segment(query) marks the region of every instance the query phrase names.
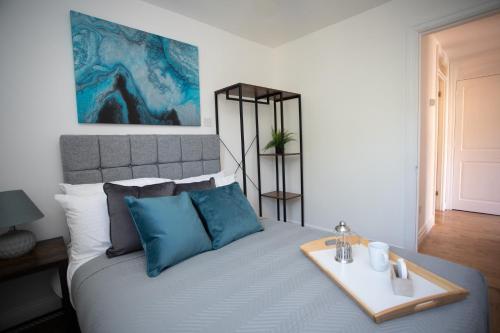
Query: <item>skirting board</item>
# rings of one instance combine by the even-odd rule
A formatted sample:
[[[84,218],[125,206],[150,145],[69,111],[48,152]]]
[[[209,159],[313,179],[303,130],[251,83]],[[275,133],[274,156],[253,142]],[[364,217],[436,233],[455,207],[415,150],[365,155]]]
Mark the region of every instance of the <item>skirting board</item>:
[[[329,232],[333,233],[333,225],[331,229],[329,229],[309,224],[307,224],[307,227],[317,230]],[[299,221],[287,219],[287,222],[285,223],[291,223],[299,225],[302,223]],[[273,217],[267,217],[264,216],[261,218],[265,218],[274,220],[277,218]],[[281,220],[278,222],[283,222],[283,220]]]
[[[307,224],[306,226],[310,228],[318,230],[323,231],[329,232],[333,234],[335,232],[333,231],[334,227],[331,228],[333,229],[328,229],[323,227],[315,226],[316,225]],[[289,220],[289,218],[286,223],[291,223],[299,225],[302,223],[299,221],[293,220]],[[403,246],[392,244],[394,243],[388,243],[390,246],[395,247],[404,248]],[[263,218],[276,219],[273,217],[261,217]],[[372,241],[376,241],[374,238]],[[279,221],[282,222],[282,221],[283,220]]]
[[[434,222],[431,218],[430,220],[426,221],[426,223],[419,229],[418,236],[418,243],[420,244],[433,227],[435,223]]]

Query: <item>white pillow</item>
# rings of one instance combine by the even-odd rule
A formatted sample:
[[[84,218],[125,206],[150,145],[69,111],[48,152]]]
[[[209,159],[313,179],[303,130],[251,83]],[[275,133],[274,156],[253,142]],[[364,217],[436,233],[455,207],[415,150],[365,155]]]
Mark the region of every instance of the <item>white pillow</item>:
[[[231,184],[235,182],[235,175],[233,174],[229,174],[231,175],[215,178],[216,187],[219,187]]]
[[[198,182],[209,180],[210,178],[214,178],[216,180],[219,178],[224,177],[224,173],[222,171],[214,174],[210,174],[192,177],[175,180],[173,181],[177,184],[182,184]]]
[[[100,194],[104,194],[103,187],[103,183],[80,184],[76,185],[61,183],[59,186],[62,193],[70,195],[82,196]],[[170,179],[158,178],[139,178],[135,179],[130,179],[128,180],[114,181],[110,183],[126,186],[142,186],[156,184],[164,182],[171,181]]]
[[[102,192],[103,194],[103,183],[82,184],[76,185],[68,184],[64,183],[60,183],[59,186],[60,189],[63,194],[73,195],[80,196],[93,195],[98,194]]]
[[[65,194],[79,196],[83,196],[99,194],[104,194],[103,187],[103,183],[81,184],[76,185],[61,183],[59,186],[62,193]],[[216,187],[232,184],[235,180],[235,175],[232,174],[225,176],[223,171],[218,173],[186,178],[173,181],[177,184],[181,184],[205,181],[213,177],[215,179]],[[173,180],[165,178],[138,178],[136,179],[123,180],[110,182],[110,183],[126,186],[143,186],[161,183]]]
[[[71,241],[70,254],[70,261],[85,262],[102,254],[111,246],[110,239],[110,224],[108,215],[106,195],[103,193],[85,196],[63,195],[61,194],[55,195],[55,199],[61,206],[65,212],[67,224],[70,232]]]
[[[235,174],[230,174],[226,176],[225,176],[223,171],[213,174],[204,175],[193,177],[186,178],[178,180],[173,180],[177,184],[181,184],[197,182],[209,180],[210,178],[214,178],[216,187],[224,186],[227,185],[231,184],[235,182]]]

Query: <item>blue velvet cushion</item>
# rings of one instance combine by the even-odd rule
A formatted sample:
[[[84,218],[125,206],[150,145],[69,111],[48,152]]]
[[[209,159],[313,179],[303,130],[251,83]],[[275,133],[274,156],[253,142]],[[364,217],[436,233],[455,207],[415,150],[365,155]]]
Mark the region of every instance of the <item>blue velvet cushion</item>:
[[[175,196],[168,196],[139,199],[129,196],[125,197],[132,219],[138,231],[145,253],[147,265],[147,274],[150,278],[160,274],[162,270],[204,251],[211,250],[211,242],[200,220],[187,192]]]
[[[229,185],[219,187],[212,189],[188,192],[206,226],[212,240],[212,249],[218,249],[236,240],[256,232],[264,230],[249,202],[240,189],[239,184],[235,182]]]

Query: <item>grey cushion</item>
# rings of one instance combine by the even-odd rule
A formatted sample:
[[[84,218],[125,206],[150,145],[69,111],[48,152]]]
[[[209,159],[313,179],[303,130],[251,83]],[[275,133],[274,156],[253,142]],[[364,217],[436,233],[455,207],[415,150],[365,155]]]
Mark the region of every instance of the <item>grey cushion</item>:
[[[114,135],[108,136],[99,136],[99,143],[101,159],[101,168],[107,168],[129,166],[131,163],[131,154],[130,141],[128,136]]]
[[[154,178],[159,177],[158,167],[155,165],[142,165],[138,166],[133,166],[132,169],[133,178]]]
[[[61,135],[60,140],[61,153],[64,175],[64,181],[71,184],[93,183],[147,177],[160,177],[172,179],[176,179],[220,172],[220,157],[219,139],[217,135],[103,135],[99,136],[91,135]]]
[[[148,185],[143,187],[131,186],[124,186],[108,183],[104,184],[103,189],[107,196],[108,211],[110,222],[110,232],[111,246],[106,252],[109,257],[114,257],[142,249],[138,234],[129,213],[128,208],[124,200],[125,196],[131,196],[139,198],[162,196],[168,196],[173,195],[176,185],[172,182],[159,183],[161,184]]]
[[[73,184],[99,183],[103,182],[102,181],[102,175],[100,171],[101,170],[84,170],[82,171],[75,171],[69,172],[64,174],[65,181],[68,183]]]
[[[219,172],[220,168],[220,162],[218,159],[216,160],[203,161],[203,173],[206,174],[211,174]]]
[[[132,177],[132,171],[130,168],[126,167],[119,167],[115,168],[112,168],[102,169],[102,177],[104,182],[119,181],[117,180],[131,179]]]
[[[181,146],[180,141],[180,136],[171,135],[173,136],[158,136],[158,163],[178,162],[182,160]]]
[[[202,159],[202,149],[203,149],[201,136],[192,135],[194,136],[185,136],[181,137],[182,161],[197,161]]]
[[[202,139],[202,144],[203,152],[202,156],[203,160],[219,160],[220,150],[220,146],[218,141],[219,141],[217,136],[203,136]]]
[[[203,165],[201,161],[195,161],[191,162],[183,162],[182,167],[182,178],[194,177],[195,176],[204,174],[203,173]]]
[[[190,183],[176,184],[175,187],[174,195],[177,195],[183,192],[188,192],[198,190],[202,190],[215,188],[215,180],[213,177],[206,181],[194,182]]]
[[[182,177],[182,167],[181,163],[169,163],[167,164],[162,164],[158,165],[159,173],[159,174],[161,178],[175,179],[181,179]]]
[[[132,165],[138,165],[153,164],[158,162],[158,150],[156,137],[153,135],[136,135],[130,137]]]
[[[90,135],[88,136],[66,136],[60,140],[60,146],[62,154],[62,163],[64,171],[74,171],[96,169],[100,167],[100,156],[98,138],[99,137]]]

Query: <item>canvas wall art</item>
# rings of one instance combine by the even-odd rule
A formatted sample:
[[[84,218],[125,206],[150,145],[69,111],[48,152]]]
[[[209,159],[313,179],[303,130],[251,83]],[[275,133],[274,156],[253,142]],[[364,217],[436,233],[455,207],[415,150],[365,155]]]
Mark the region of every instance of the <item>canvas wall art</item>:
[[[72,11],[70,15],[73,49],[78,119],[79,123],[145,124],[200,126],[200,108],[198,50],[195,46]]]

